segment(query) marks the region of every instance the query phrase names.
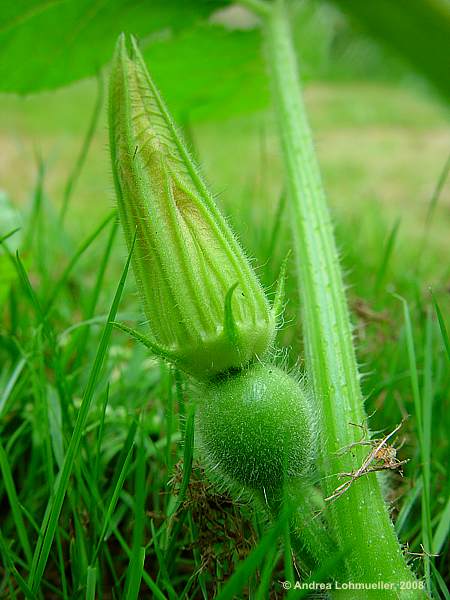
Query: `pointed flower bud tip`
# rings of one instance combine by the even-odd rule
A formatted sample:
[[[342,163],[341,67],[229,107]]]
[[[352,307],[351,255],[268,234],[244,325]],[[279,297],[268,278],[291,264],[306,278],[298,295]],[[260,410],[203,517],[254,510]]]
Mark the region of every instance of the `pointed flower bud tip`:
[[[234,368],[239,368],[265,353],[273,342],[275,331],[274,314],[247,258],[215,203],[172,120],[149,74],[135,40],[131,41],[131,51],[127,52],[126,41],[122,34],[118,42],[111,70],[109,111],[110,144],[119,215],[129,246],[136,232],[136,243],[133,255],[133,267],[144,309],[155,343],[176,359],[178,366],[199,379],[208,379]]]

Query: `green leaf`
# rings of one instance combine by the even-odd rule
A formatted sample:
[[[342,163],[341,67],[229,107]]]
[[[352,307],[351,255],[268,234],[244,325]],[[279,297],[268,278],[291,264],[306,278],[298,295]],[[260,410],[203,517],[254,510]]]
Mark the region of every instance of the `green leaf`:
[[[125,0],[104,0],[93,3],[88,0],[48,1],[40,0],[31,6],[19,3],[0,10],[0,47],[2,51],[2,61],[0,67],[0,92],[16,92],[25,94],[58,88],[85,77],[94,76],[110,59],[115,41],[121,31],[132,33],[141,41],[146,62],[150,65],[156,82],[165,95],[172,112],[181,120],[203,118],[211,114],[222,116],[251,112],[267,106],[268,94],[265,70],[260,51],[261,43],[260,29],[242,30],[231,30],[221,25],[205,22],[208,15],[225,4],[228,0],[180,0],[169,2],[158,0],[152,2]],[[40,44],[36,47],[35,31],[40,31]]]
[[[177,120],[199,120],[213,113],[215,117],[229,118],[230,114],[246,114],[267,107],[269,99],[269,89],[264,61],[261,49],[261,32],[259,28],[245,31],[227,29],[221,26],[201,23],[195,27],[184,30],[179,35],[162,39],[148,45],[141,44],[145,60],[158,87],[162,92],[171,112],[177,115]]]
[[[450,79],[448,75],[448,41],[450,37],[450,5],[447,0],[382,0],[372,1],[350,0],[332,0],[338,7],[353,20],[357,22],[366,32],[377,40],[386,44],[404,59],[417,71],[426,77],[444,97],[450,97]]]
[[[123,31],[142,37],[163,31],[167,34],[188,26],[224,4],[224,0],[151,0],[66,0],[22,0],[12,3],[3,3],[0,16],[0,47],[2,51],[2,62],[0,68],[0,91],[26,93],[55,88],[94,74],[110,59],[118,34]]]

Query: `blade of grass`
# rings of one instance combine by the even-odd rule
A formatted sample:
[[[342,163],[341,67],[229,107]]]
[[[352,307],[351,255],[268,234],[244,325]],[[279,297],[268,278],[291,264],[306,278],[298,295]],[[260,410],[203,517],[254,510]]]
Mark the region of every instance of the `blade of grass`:
[[[32,552],[25,524],[23,520],[21,506],[17,494],[7,455],[0,441],[0,467],[6,492],[11,509],[19,541],[20,541],[24,554],[28,562],[31,563],[32,559]]]
[[[113,245],[118,229],[118,222],[114,220],[102,259],[99,266],[97,274],[96,282],[88,303],[87,309],[84,315],[84,320],[89,321],[93,318],[97,305],[104,280],[107,265],[108,265]],[[87,347],[91,330],[90,328],[82,328],[82,330],[75,335],[67,350],[66,355],[68,359],[73,356],[73,352],[77,350],[72,370],[76,370],[80,363]]]
[[[194,451],[194,436],[195,414],[195,408],[192,404],[189,409],[186,424],[184,439],[183,471],[183,475],[176,503],[173,506],[168,516],[171,516],[175,514],[185,499],[192,470],[193,457]]]
[[[71,561],[72,577],[72,583],[75,590],[84,588],[85,574],[87,573],[88,565],[86,545],[85,532],[80,520],[80,516],[77,510],[81,503],[79,498],[80,496],[76,487],[68,493],[68,497],[72,515],[74,533],[70,543],[73,545],[73,557]]]
[[[108,383],[104,397],[104,400],[102,405],[102,409],[99,426],[96,438],[96,447],[94,469],[94,480],[99,482],[100,478],[100,462],[101,452],[104,430],[106,410],[108,405],[109,399],[109,395],[110,387]]]
[[[3,413],[6,408],[6,404],[13,390],[16,383],[26,364],[26,359],[21,357],[18,361],[6,384],[0,397],[0,419]]]
[[[79,246],[61,275],[50,294],[45,306],[45,314],[49,313],[58,295],[66,283],[70,274],[77,263],[84,253],[97,238],[103,230],[111,221],[117,215],[115,210],[108,214],[108,216],[96,228]]]
[[[444,600],[450,600],[450,592],[442,576],[433,564],[431,565],[432,567],[433,575],[443,596]]]
[[[139,591],[140,582],[142,578],[143,562],[145,558],[145,550],[142,546],[144,536],[145,522],[146,473],[145,450],[143,430],[143,421],[141,415],[139,442],[137,449],[134,489],[134,520],[132,544],[132,556],[127,573],[125,588],[127,597],[132,598],[136,598]],[[143,550],[143,557],[141,565],[141,556]]]
[[[18,227],[0,237],[0,244],[3,244],[8,239],[11,237],[21,229],[22,228]]]
[[[143,578],[145,582],[151,591],[153,595],[152,597],[158,600],[167,600],[167,598],[153,580],[148,573],[144,569],[143,574]],[[113,527],[113,532],[121,547],[127,555],[131,561],[132,555],[131,551],[126,543],[123,537],[120,533],[117,527]]]
[[[265,562],[261,571],[260,583],[256,592],[255,600],[266,600],[269,596],[269,589],[271,586],[271,582],[272,574],[281,556],[281,552],[274,547],[271,549],[269,549]]]
[[[66,572],[66,564],[64,558],[63,550],[61,540],[61,536],[58,528],[56,534],[57,554],[57,558],[59,566],[60,578],[60,586],[62,589],[62,596],[64,599],[69,598],[68,590],[68,586]]]
[[[431,292],[432,300],[438,321],[442,339],[447,355],[447,356],[450,361],[450,343],[448,334],[443,316],[439,306],[435,297],[432,291]]]
[[[422,493],[422,520],[421,524],[422,536],[422,542],[425,548],[424,557],[425,573],[427,584],[427,589],[431,591],[430,572],[430,558],[432,538],[431,520],[430,497],[431,476],[430,471],[432,396],[431,384],[432,378],[431,371],[432,339],[432,324],[430,315],[427,316],[425,352],[424,388],[422,395],[420,389],[415,346],[410,312],[408,304],[405,299],[400,296],[395,296],[402,302],[405,327],[405,335],[409,365],[411,385],[417,423],[417,433],[421,458],[421,465],[423,486]]]
[[[400,224],[400,217],[395,222],[389,235],[387,240],[379,268],[376,275],[375,282],[374,290],[375,296],[378,296],[382,285],[384,282],[388,266],[392,255],[396,240]]]
[[[45,171],[45,164],[41,157],[37,156],[38,168],[38,174],[36,184],[34,190],[32,204],[26,232],[24,236],[24,252],[27,252],[31,247],[34,241],[34,238],[39,229],[38,222],[43,200]]]
[[[403,503],[395,524],[395,528],[398,535],[401,534],[411,512],[417,499],[422,496],[422,488],[423,486],[421,477],[419,477],[415,483],[414,487],[407,493],[407,496]]]
[[[13,576],[23,593],[25,597],[31,600],[35,600],[36,596],[35,595],[30,588],[27,583],[17,570],[12,559],[8,548],[0,529],[0,553],[3,557],[3,561],[7,569]],[[13,588],[10,582],[10,589],[12,592]]]
[[[42,324],[46,327],[47,325],[45,321],[44,314],[42,310],[41,304],[31,284],[22,262],[18,250],[14,256],[8,252],[8,254],[13,263],[18,275],[23,288],[31,304],[35,311],[37,316]]]
[[[236,597],[240,597],[244,587],[249,578],[254,574],[269,552],[276,544],[278,538],[286,527],[289,519],[287,511],[285,511],[269,530],[268,530],[254,550],[250,553],[246,559],[239,564],[234,572],[217,595],[215,600],[232,600]]]
[[[72,490],[69,490],[72,513],[76,507],[82,504],[86,507],[94,507],[89,509],[90,522],[96,535],[85,534],[85,544],[88,549],[88,554],[93,554],[94,550],[93,546],[96,542],[98,533],[101,529],[102,523],[99,517],[100,512],[104,513],[103,498],[103,491],[98,486],[100,478],[96,478],[91,475],[90,460],[88,464],[82,462],[74,465],[74,474],[75,484],[73,488],[77,493],[73,495]],[[104,554],[104,558],[110,570],[114,582],[113,586],[119,589],[120,585],[111,555],[107,546],[103,546]],[[102,571],[100,571],[99,583],[100,587],[102,582],[101,575]],[[100,565],[88,565],[93,568]],[[98,595],[102,596],[101,588]],[[81,475],[81,470],[83,473],[83,478]],[[86,569],[82,573],[83,577]],[[78,494],[78,488],[80,493]]]
[[[179,596],[179,600],[184,600],[191,597],[197,597],[195,596],[188,596],[189,593],[197,577],[195,571],[189,578],[184,588]]]
[[[104,517],[98,544],[91,560],[91,565],[95,564],[102,546],[105,540],[105,537],[110,526],[111,517],[114,512],[117,502],[125,480],[128,474],[128,469],[132,456],[133,446],[132,444],[129,448],[124,461],[115,485],[113,491],[111,498]]]
[[[89,566],[87,570],[86,583],[86,591],[85,600],[95,600],[96,582],[97,575],[97,571],[96,567]]]
[[[422,398],[423,433],[422,464],[422,469],[424,485],[422,511],[422,536],[425,555],[424,561],[425,567],[425,572],[429,591],[431,588],[431,570],[430,566],[432,547],[431,501],[431,463],[432,429],[433,387],[433,324],[430,311],[427,313],[424,358],[424,368]]]
[[[173,586],[171,582],[171,579],[168,573],[166,564],[162,550],[159,543],[158,537],[153,520],[150,522],[150,526],[152,535],[152,542],[158,562],[159,566],[159,575],[157,580],[157,584],[161,578],[164,586],[168,593],[170,598],[174,600],[177,600],[177,595]]]
[[[61,469],[64,459],[63,431],[61,409],[60,404],[58,401],[56,390],[52,386],[48,385],[47,388],[47,401],[48,405],[47,409],[48,419],[48,424],[53,454],[59,469]]]
[[[67,180],[59,216],[59,223],[63,225],[73,191],[76,184],[82,171],[83,166],[86,160],[99,119],[103,102],[104,88],[103,79],[99,70],[97,77],[97,96],[92,115],[80,152],[72,170]]]
[[[434,534],[432,545],[432,554],[439,554],[449,536],[450,530],[450,497],[449,497],[439,519],[439,521]]]
[[[129,583],[127,587],[126,600],[136,600],[139,596],[140,589],[143,573],[145,558],[145,548],[141,546],[137,552],[133,552],[130,563],[129,574]]]
[[[59,517],[66,493],[74,463],[82,438],[83,432],[100,372],[102,368],[109,344],[113,327],[111,323],[116,315],[128,272],[132,253],[134,246],[134,241],[116,291],[95,358],[86,387],[73,432],[66,454],[63,467],[56,480],[54,494],[50,499],[46,509],[34,555],[28,582],[33,594],[37,592],[45,569],[53,540]]]
[[[449,154],[437,181],[432,195],[429,202],[424,224],[422,236],[417,251],[417,257],[415,263],[415,270],[414,270],[416,277],[419,277],[420,270],[423,262],[431,228],[433,217],[439,200],[450,170],[450,154]]]
[[[450,171],[450,152],[441,172],[430,200],[425,221],[425,229],[428,230],[440,197],[448,176]]]
[[[192,515],[192,511],[190,509],[187,515],[188,521],[190,541],[193,546],[193,554],[194,560],[195,570],[198,574],[198,586],[200,589],[202,596],[204,600],[208,600],[208,593],[206,585],[206,577],[203,571],[202,566],[202,562],[199,549],[195,544],[195,542],[198,538],[198,533],[197,528]]]

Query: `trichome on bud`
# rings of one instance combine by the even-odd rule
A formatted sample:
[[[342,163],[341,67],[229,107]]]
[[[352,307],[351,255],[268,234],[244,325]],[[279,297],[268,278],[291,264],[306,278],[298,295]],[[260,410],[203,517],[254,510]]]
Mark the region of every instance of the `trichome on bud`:
[[[119,39],[112,65],[109,108],[111,156],[120,218],[128,245],[136,234],[136,241],[133,257],[133,267],[145,313],[150,325],[152,340],[148,345],[199,380],[207,380],[227,371],[240,368],[266,353],[273,341],[275,333],[275,317],[262,288],[246,256],[216,205],[171,118],[148,72],[134,39],[128,52],[123,34]]]

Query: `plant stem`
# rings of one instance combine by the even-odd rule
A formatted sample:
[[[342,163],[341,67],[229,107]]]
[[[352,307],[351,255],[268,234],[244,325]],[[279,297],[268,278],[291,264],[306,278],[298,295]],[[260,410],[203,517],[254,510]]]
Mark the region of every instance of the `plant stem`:
[[[265,21],[268,59],[285,165],[299,287],[302,306],[305,337],[306,364],[316,400],[321,421],[320,458],[324,493],[329,497],[342,481],[337,474],[358,470],[368,452],[367,447],[359,446],[348,452],[338,452],[361,438],[361,429],[350,423],[364,425],[366,420],[343,281],[329,213],[303,101],[296,60],[284,0],[275,0]],[[347,581],[372,583],[380,581],[400,586],[400,582],[417,583],[407,565],[388,514],[376,476],[372,473],[355,480],[346,492],[336,499],[329,502],[330,519],[340,550],[346,552]],[[383,591],[383,598],[410,598],[423,596],[419,591]],[[358,599],[373,597],[374,592],[358,590]]]
[[[331,537],[326,522],[322,520],[318,514],[318,502],[315,498],[319,492],[304,482],[294,479],[285,486],[283,503],[278,506],[273,502],[272,511],[275,519],[279,517],[281,509],[286,505],[293,508],[290,521],[292,547],[303,556],[306,552],[313,559],[315,567],[319,567],[333,556],[336,560],[337,549],[335,541]]]

